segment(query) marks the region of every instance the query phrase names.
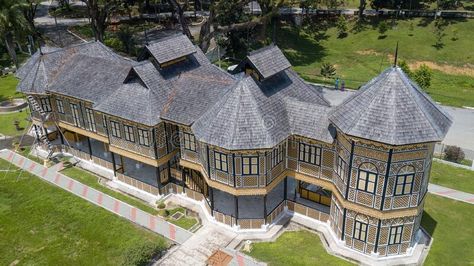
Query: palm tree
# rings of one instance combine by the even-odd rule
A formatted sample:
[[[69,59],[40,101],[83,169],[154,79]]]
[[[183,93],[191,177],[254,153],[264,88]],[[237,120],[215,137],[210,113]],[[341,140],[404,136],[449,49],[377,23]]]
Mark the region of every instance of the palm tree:
[[[20,36],[25,36],[28,31],[28,24],[25,18],[24,19],[23,11],[25,7],[25,2],[16,0],[0,0],[0,36],[5,44],[8,52],[14,64],[18,67],[18,62],[14,45],[15,39],[19,39]]]

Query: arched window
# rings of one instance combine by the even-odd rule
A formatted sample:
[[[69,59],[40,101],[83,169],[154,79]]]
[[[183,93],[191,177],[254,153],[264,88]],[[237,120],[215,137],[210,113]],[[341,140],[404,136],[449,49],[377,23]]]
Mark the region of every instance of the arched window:
[[[395,196],[400,195],[412,194],[415,171],[415,169],[412,165],[407,165],[407,166],[402,167],[399,171],[396,178],[396,181],[394,193]]]
[[[353,238],[354,238],[361,241],[366,242],[368,229],[368,220],[366,217],[359,215],[358,215],[355,220],[354,225]]]
[[[359,167],[358,173],[357,188],[358,190],[368,192],[373,194],[375,193],[377,178],[378,171],[375,165],[371,163],[362,163]]]

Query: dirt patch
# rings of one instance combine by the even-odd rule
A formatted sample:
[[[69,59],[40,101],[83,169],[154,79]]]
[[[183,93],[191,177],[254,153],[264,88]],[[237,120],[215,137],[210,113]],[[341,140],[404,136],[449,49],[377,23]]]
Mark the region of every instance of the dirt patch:
[[[466,64],[462,67],[454,66],[446,64],[438,64],[434,62],[428,61],[414,61],[416,62],[409,63],[409,67],[413,69],[417,69],[422,65],[424,64],[430,68],[436,70],[449,74],[456,75],[462,75],[467,76],[474,77],[474,65],[470,64]]]
[[[376,56],[383,54],[381,53],[371,49],[368,50],[362,50],[356,51],[357,54],[364,55],[378,55]]]
[[[435,62],[429,61],[412,61],[407,63],[411,69],[417,69],[423,64],[427,66],[431,69],[440,71],[447,74],[454,75],[462,75],[472,77],[474,77],[474,64],[466,64],[463,66],[455,66],[447,64],[439,64]],[[368,50],[361,50],[354,52],[361,55],[372,55],[381,56],[382,53],[370,49]],[[387,53],[387,57],[390,63],[394,61],[394,55],[390,53]]]

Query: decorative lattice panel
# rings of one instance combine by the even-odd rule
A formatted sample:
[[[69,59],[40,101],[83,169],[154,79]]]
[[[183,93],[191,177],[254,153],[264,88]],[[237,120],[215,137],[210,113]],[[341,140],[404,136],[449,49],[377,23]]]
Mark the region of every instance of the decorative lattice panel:
[[[394,200],[393,204],[393,208],[405,208],[409,206],[409,196],[400,196],[398,197],[394,197],[393,200]]]
[[[334,151],[324,149],[322,153],[323,157],[322,158],[322,165],[328,167],[333,167],[334,163],[334,160],[335,156]]]
[[[372,194],[360,191],[358,191],[357,196],[357,202],[364,205],[368,206],[372,206],[373,204],[373,196]]]

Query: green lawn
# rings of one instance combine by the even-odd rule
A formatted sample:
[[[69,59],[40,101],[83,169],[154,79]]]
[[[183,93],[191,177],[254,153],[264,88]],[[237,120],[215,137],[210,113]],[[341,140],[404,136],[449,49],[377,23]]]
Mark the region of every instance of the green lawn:
[[[18,83],[18,79],[13,76],[13,75],[10,74],[5,76],[0,76],[0,101],[2,101],[6,100],[10,97],[18,98],[24,96],[20,93],[16,91],[16,87]]]
[[[333,80],[325,80],[320,74],[320,69],[322,62],[328,62],[336,66],[337,76],[344,79],[347,87],[356,89],[378,74],[393,63],[391,57],[394,53],[396,42],[399,41],[399,60],[404,60],[411,64],[419,63],[427,61],[442,68],[433,72],[431,88],[427,91],[435,100],[447,105],[458,106],[474,106],[474,77],[464,71],[471,71],[474,58],[472,51],[472,43],[471,32],[474,27],[474,20],[449,20],[450,24],[445,28],[444,46],[441,50],[435,48],[434,24],[433,20],[412,19],[410,20],[399,20],[396,27],[387,31],[385,38],[381,38],[376,26],[378,22],[368,22],[363,30],[359,32],[351,30],[346,38],[337,38],[336,28],[330,24],[326,30],[315,31],[324,27],[313,26],[307,31],[284,25],[278,29],[276,43],[284,52],[297,72],[308,81],[333,83]],[[349,28],[354,29],[354,22],[349,22]],[[452,41],[456,30],[458,39]],[[413,31],[410,30],[410,24],[413,24]]]
[[[425,204],[425,212],[422,221],[422,226],[433,236],[434,240],[430,251],[424,265],[474,265],[474,243],[471,238],[474,234],[474,205],[453,200],[429,194]]]
[[[171,216],[176,213],[180,212],[184,214],[186,213],[184,208],[182,207],[175,207],[177,208],[170,209],[164,210],[166,209],[159,210],[158,214],[164,218],[169,222],[174,224],[187,230],[188,230],[198,223],[197,219],[193,217],[183,215],[181,218],[177,219],[173,219]]]
[[[0,133],[5,134],[3,135],[14,136],[21,135],[22,133],[26,133],[27,128],[30,124],[26,119],[28,118],[28,114],[26,110],[24,108],[22,111],[18,112],[11,113],[5,114],[0,114]],[[21,130],[17,131],[14,122],[16,119],[20,122],[19,126]]]
[[[82,183],[94,188],[129,204],[138,208],[139,209],[154,215],[158,214],[158,210],[154,208],[146,203],[140,200],[108,188],[102,185],[98,181],[99,177],[87,171],[80,169],[76,167],[71,167],[63,170],[62,173]]]
[[[470,193],[474,193],[474,171],[467,170],[462,168],[452,166],[438,162],[434,161],[433,162],[431,171],[430,182],[431,183],[451,188]]]
[[[24,111],[5,114],[0,114],[0,133],[5,135],[12,136],[21,135],[24,130],[17,131],[13,121],[18,120],[20,123],[20,128],[24,128],[23,129],[29,125],[29,122],[25,120],[28,116],[26,109],[22,109]],[[23,97],[23,94],[16,92],[16,87],[19,81],[12,75],[8,75],[0,77],[0,102],[6,100],[10,98],[18,98]]]
[[[318,235],[305,230],[299,231],[289,231],[284,233],[274,242],[261,242],[252,244],[252,250],[249,255],[259,260],[267,263],[271,266],[302,265],[351,265],[351,263],[327,253]]]
[[[166,241],[161,237],[137,226],[107,211],[65,191],[47,183],[23,171],[22,177],[17,180],[18,171],[6,173],[2,171],[0,178],[0,265],[75,265],[119,265],[123,263],[125,258],[136,252],[137,248],[144,249],[151,246],[155,249],[161,250],[167,247]],[[7,169],[9,164],[5,161],[0,160],[0,169]],[[19,170],[13,165],[11,170]]]

